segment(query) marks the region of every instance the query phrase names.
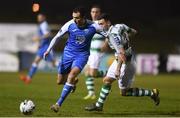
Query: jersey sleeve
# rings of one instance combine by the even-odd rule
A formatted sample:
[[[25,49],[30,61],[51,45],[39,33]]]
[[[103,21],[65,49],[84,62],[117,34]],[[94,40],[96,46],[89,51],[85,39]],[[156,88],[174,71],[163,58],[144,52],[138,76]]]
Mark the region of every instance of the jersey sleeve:
[[[116,51],[117,53],[121,53],[119,51],[120,48],[124,48],[123,47],[121,40],[121,37],[118,35],[114,36],[109,36],[109,41],[110,43]]]
[[[57,36],[61,37],[62,36],[67,32],[68,32],[69,25],[72,23],[72,20],[68,22],[63,25],[59,31],[58,30]]]
[[[120,35],[124,32],[129,32],[131,28],[124,24],[116,24],[115,26],[117,29],[117,31]]]
[[[59,39],[67,32],[68,32],[69,25],[72,23],[72,20],[66,23],[66,24],[61,27],[61,28],[52,40],[47,50],[49,53],[50,51],[53,47],[57,41]]]
[[[97,33],[105,37],[108,37],[107,31],[106,33],[101,26],[97,23],[96,22],[92,24],[94,28],[95,28]]]
[[[44,35],[48,34],[49,32],[50,34],[50,29],[48,24],[49,23],[45,22],[41,24],[40,27],[43,34]]]
[[[130,27],[126,26],[128,25],[122,24],[124,29],[127,31],[131,30],[130,29]]]

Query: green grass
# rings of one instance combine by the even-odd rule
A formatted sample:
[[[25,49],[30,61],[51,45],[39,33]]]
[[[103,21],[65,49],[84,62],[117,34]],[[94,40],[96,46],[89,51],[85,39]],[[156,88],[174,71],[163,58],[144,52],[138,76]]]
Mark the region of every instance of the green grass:
[[[59,96],[62,86],[56,85],[56,74],[44,73],[39,73],[33,78],[33,82],[29,85],[25,85],[24,83],[20,81],[18,77],[18,73],[0,73],[0,117],[9,116],[16,116],[20,117],[25,116],[20,113],[19,108],[19,103],[25,99],[30,99],[34,101],[36,105],[35,113],[31,116],[38,116],[45,117],[51,116],[55,117],[59,116],[70,117],[74,116],[79,117],[112,117],[117,116],[115,117],[122,116],[156,116],[180,116],[180,75],[176,74],[165,74],[156,76],[146,75],[141,76],[137,76],[133,86],[137,87],[148,88],[159,88],[160,92],[161,102],[159,106],[155,106],[150,98],[146,97],[122,97],[119,93],[117,82],[114,82],[113,86],[112,91],[109,95],[105,104],[103,112],[90,112],[84,111],[84,107],[89,104],[95,102],[95,100],[88,100],[86,101],[82,99],[87,93],[86,88],[84,82],[84,77],[81,77],[77,89],[75,93],[69,95],[58,113],[53,112],[48,108],[55,103]],[[96,92],[97,96],[98,96],[102,83],[102,79],[97,79],[95,85],[96,83]]]

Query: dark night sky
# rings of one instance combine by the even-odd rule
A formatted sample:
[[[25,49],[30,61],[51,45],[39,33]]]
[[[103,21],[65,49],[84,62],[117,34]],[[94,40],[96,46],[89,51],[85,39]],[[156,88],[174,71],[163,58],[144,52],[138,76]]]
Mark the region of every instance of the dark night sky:
[[[139,40],[133,40],[135,47],[138,52],[162,52],[160,51],[169,52],[173,52],[175,46],[180,45],[180,37],[179,33],[180,21],[180,7],[177,0],[32,0],[3,0],[0,4],[0,22],[17,22],[22,23],[20,22],[34,23],[36,22],[35,15],[32,11],[31,7],[34,2],[40,3],[41,7],[41,11],[47,14],[49,23],[53,23],[60,24],[67,22],[71,17],[71,12],[74,7],[78,5],[83,5],[89,9],[92,4],[100,4],[104,12],[108,12],[111,16],[114,23],[124,23],[138,30],[138,34],[135,38]]]
[[[105,12],[106,12],[110,13],[114,21],[119,21],[120,19],[124,20],[133,21],[146,21],[150,20],[154,21],[162,19],[168,19],[173,18],[180,17],[180,9],[178,4],[177,1],[173,0],[120,0],[32,0],[3,0],[5,1],[1,1],[0,7],[1,21],[3,22],[8,21],[6,22],[10,21],[12,22],[18,20],[21,22],[30,22],[35,20],[30,17],[34,17],[31,11],[31,6],[33,2],[39,2],[41,6],[41,10],[46,13],[49,17],[50,21],[55,22],[57,21],[64,22],[70,18],[71,18],[71,12],[74,7],[78,5],[83,5],[88,8],[93,4],[100,4]]]

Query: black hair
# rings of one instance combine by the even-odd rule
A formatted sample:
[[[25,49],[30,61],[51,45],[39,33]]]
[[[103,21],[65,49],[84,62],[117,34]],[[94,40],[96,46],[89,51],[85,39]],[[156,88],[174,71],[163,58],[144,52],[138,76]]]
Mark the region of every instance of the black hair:
[[[103,19],[107,21],[111,21],[110,16],[110,15],[106,13],[102,13],[98,18],[98,20],[99,20]]]
[[[91,9],[94,8],[98,8],[101,12],[101,6],[97,4],[93,4],[95,5],[92,5]]]
[[[86,11],[85,7],[81,6],[79,6],[73,9],[74,14],[75,13],[79,12],[81,17],[85,18],[86,16],[87,11]]]

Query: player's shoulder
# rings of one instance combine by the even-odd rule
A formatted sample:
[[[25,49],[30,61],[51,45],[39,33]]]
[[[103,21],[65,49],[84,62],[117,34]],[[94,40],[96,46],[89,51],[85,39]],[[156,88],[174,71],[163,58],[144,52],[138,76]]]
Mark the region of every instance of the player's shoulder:
[[[95,28],[97,32],[98,31],[101,31],[102,29],[102,27],[97,23],[99,22],[88,20],[89,25]]]
[[[88,19],[86,20],[87,24],[92,25],[94,22]]]
[[[66,29],[67,30],[68,29],[70,25],[75,24],[74,20],[72,19],[68,21],[62,26],[63,31],[64,30]]]
[[[40,23],[40,27],[48,27],[48,25],[47,21],[42,21],[44,22]]]
[[[86,22],[89,26],[93,26],[93,28],[96,24],[94,21],[87,19]]]
[[[98,20],[94,21],[93,22],[97,24],[98,24]]]
[[[118,28],[123,29],[127,29],[128,31],[129,27],[130,26],[126,26],[128,25],[121,23],[123,24],[116,24],[115,26]]]
[[[65,25],[69,25],[68,26],[75,23],[73,19],[69,20],[69,21],[65,23]]]
[[[124,27],[128,25],[122,23],[120,24],[116,24],[113,26],[118,27]]]

